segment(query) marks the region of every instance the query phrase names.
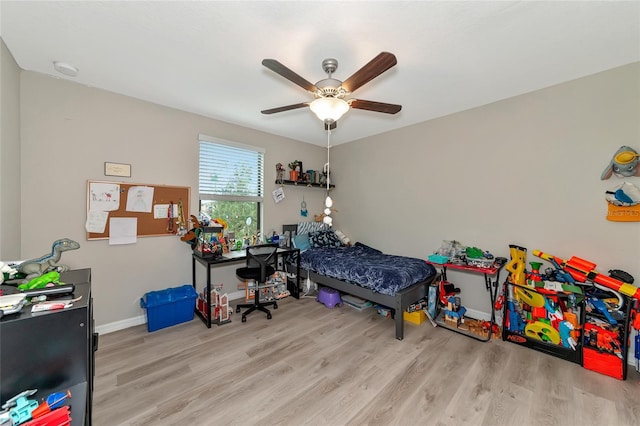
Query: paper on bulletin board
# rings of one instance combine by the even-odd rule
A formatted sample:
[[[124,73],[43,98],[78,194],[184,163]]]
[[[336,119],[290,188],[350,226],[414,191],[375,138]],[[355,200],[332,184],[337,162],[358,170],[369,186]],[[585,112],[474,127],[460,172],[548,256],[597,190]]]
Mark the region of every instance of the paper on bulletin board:
[[[87,219],[85,225],[86,232],[93,233],[104,233],[109,213],[106,211],[100,211],[90,210],[87,215]]]
[[[169,204],[157,204],[153,206],[154,219],[168,219]],[[178,205],[173,203],[173,209],[171,217],[178,217]]]
[[[137,242],[137,218],[128,218],[114,217],[109,220],[109,245],[133,244]]]
[[[151,213],[152,209],[152,204],[154,191],[154,187],[144,186],[133,186],[129,188],[127,198],[126,211],[133,212],[138,212]]]
[[[90,193],[89,204],[89,211],[114,211],[119,209],[120,205],[120,185],[116,183],[100,182],[91,182],[89,189]]]

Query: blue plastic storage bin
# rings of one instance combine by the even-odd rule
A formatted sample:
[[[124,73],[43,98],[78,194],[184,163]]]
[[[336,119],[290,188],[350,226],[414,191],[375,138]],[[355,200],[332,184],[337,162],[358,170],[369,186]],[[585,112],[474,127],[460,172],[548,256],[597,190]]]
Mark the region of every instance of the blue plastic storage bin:
[[[182,286],[163,290],[147,292],[140,300],[141,307],[146,308],[147,316],[147,327],[149,332],[175,325],[181,323],[190,321],[194,318],[195,302],[197,294],[192,285],[187,284]]]

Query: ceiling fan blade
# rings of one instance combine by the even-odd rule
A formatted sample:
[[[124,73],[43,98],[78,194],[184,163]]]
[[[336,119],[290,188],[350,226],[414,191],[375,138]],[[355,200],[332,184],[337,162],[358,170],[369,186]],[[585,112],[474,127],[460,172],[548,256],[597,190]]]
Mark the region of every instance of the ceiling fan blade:
[[[284,106],[270,109],[264,110],[261,111],[262,114],[270,114],[282,112],[309,106],[309,105],[308,101],[307,103],[301,103]]]
[[[351,107],[356,109],[360,109],[378,112],[390,114],[396,114],[402,109],[401,105],[385,103],[378,102],[365,100],[353,99],[349,101]]]
[[[306,90],[312,93],[317,91],[318,89],[315,85],[311,83],[284,65],[278,61],[273,59],[265,59],[261,62],[264,66],[301,87]]]
[[[352,92],[365,84],[397,64],[396,56],[391,53],[387,52],[381,52],[381,53],[343,82],[342,87],[348,92]]]

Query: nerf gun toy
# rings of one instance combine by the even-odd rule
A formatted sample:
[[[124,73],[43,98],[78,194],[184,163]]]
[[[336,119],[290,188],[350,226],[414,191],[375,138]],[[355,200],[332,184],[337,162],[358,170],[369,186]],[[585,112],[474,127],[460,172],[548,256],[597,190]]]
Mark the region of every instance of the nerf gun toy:
[[[573,277],[577,281],[583,282],[590,281],[599,284],[633,298],[640,300],[640,288],[628,283],[623,282],[618,279],[601,274],[595,270],[596,264],[577,257],[572,257],[568,261],[558,257],[542,252],[539,250],[533,250],[534,255],[550,262],[555,262]]]
[[[507,308],[509,313],[508,322],[508,327],[509,331],[521,333],[524,331],[526,325],[524,321],[516,310],[515,302],[509,301],[507,303]]]
[[[510,272],[511,282],[518,285],[525,285],[526,281],[526,275],[525,271],[526,263],[526,248],[511,244],[509,245],[510,249],[510,254],[511,260],[505,265],[505,269]]]
[[[588,297],[587,300],[588,305],[602,314],[607,320],[611,325],[617,325],[618,323],[616,319],[612,317],[607,308],[607,307],[603,301],[595,297]]]
[[[615,354],[619,357],[622,358],[620,341],[617,333],[591,323],[587,323],[584,327],[586,336],[588,337],[588,342],[589,346],[596,347],[600,350]]]

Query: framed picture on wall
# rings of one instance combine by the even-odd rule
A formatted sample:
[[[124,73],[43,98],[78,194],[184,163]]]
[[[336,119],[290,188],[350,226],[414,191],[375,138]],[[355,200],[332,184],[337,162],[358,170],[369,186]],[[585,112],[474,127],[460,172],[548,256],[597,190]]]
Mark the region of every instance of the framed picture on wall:
[[[105,176],[131,177],[131,164],[116,163],[110,162],[104,162],[104,172]]]

